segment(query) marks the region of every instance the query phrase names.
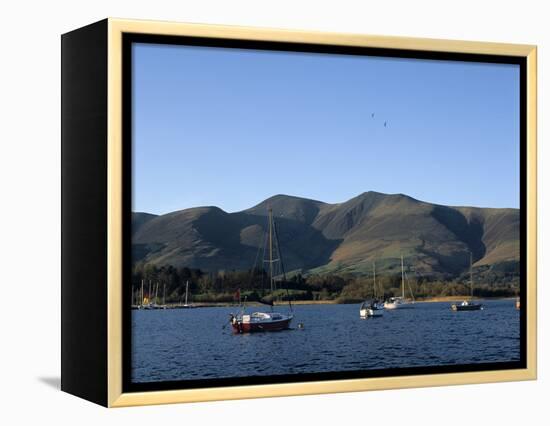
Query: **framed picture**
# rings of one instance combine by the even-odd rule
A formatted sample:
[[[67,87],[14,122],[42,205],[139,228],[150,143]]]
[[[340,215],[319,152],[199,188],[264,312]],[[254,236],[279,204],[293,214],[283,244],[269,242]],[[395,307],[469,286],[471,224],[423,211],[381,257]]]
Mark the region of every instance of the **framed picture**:
[[[405,38],[108,19],[62,35],[62,390],[106,406],[118,406],[536,379],[536,47],[524,45]]]

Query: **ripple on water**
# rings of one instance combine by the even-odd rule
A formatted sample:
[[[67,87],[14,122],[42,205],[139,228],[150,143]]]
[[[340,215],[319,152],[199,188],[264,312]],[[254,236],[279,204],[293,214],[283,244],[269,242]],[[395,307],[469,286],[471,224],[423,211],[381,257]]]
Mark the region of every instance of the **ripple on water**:
[[[132,379],[138,382],[261,375],[291,374],[297,372],[313,372],[363,370],[414,366],[447,365],[472,362],[500,362],[520,360],[519,315],[506,301],[489,301],[486,310],[470,313],[451,313],[448,303],[417,303],[414,309],[394,311],[374,320],[359,320],[358,305],[315,305],[294,307],[296,320],[304,324],[304,329],[293,329],[279,333],[265,333],[246,335],[238,335],[218,327],[226,318],[231,308],[211,308],[184,310],[132,311]]]

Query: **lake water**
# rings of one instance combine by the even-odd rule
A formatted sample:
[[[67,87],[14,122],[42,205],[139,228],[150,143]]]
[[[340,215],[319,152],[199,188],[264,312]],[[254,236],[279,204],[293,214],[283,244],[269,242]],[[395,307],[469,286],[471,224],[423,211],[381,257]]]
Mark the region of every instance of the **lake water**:
[[[485,310],[468,312],[451,312],[449,302],[433,303],[416,303],[413,309],[387,310],[381,318],[359,319],[359,305],[299,305],[294,307],[294,319],[290,330],[271,333],[234,334],[228,323],[229,314],[236,308],[226,307],[140,311],[132,310],[132,382],[141,382],[258,376],[285,374],[463,364],[491,362],[516,361],[520,360],[520,329],[519,312],[515,309],[513,300],[484,301]],[[303,323],[304,329],[296,328],[299,323]],[[279,311],[286,311],[287,307],[278,307]],[[263,309],[254,307],[250,311]]]

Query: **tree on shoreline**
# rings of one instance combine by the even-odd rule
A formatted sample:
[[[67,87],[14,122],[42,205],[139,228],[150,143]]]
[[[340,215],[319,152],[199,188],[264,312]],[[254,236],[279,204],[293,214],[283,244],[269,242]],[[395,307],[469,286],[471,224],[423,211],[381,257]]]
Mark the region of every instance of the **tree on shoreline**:
[[[139,300],[142,280],[146,296],[151,285],[166,289],[166,303],[179,303],[183,300],[187,281],[192,300],[196,302],[219,302],[228,303],[233,301],[233,296],[237,290],[250,301],[256,301],[265,295],[269,285],[266,271],[260,268],[245,270],[228,270],[213,272],[205,272],[198,268],[181,267],[177,268],[170,265],[158,266],[152,264],[138,263],[133,267],[131,280],[133,300]],[[287,289],[294,300],[333,300],[343,303],[360,301],[372,296],[372,277],[367,275],[339,274],[313,274],[305,276],[298,272],[279,283],[280,287]],[[463,275],[450,280],[442,280],[430,277],[414,276],[407,280],[407,297],[410,292],[417,298],[425,298],[467,295],[469,291],[468,282]],[[501,275],[491,270],[489,276],[485,270],[485,276],[491,278],[483,281],[476,277],[475,295],[481,297],[511,297],[517,294],[519,286],[519,277],[507,271]],[[401,295],[401,274],[389,274],[377,277],[377,284],[385,297]],[[285,301],[288,297],[286,291],[276,291],[271,296],[274,300]]]

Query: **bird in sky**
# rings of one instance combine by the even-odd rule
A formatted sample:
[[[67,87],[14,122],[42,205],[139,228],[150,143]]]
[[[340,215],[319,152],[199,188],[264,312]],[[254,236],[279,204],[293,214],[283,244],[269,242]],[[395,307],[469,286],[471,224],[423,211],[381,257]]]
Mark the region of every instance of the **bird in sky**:
[[[371,114],[371,118],[374,118],[375,114],[374,112],[372,113]]]
[[[384,122],[384,127],[387,127],[387,121]]]

